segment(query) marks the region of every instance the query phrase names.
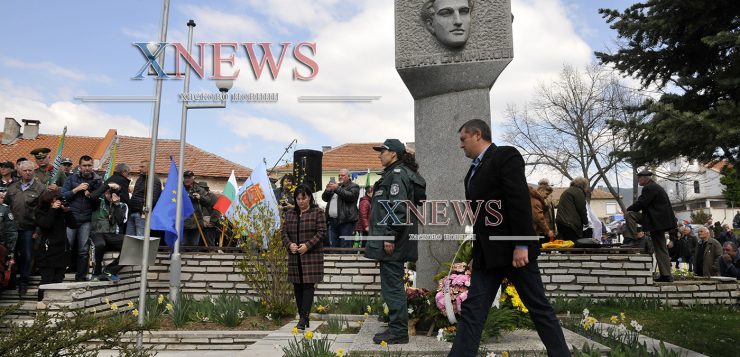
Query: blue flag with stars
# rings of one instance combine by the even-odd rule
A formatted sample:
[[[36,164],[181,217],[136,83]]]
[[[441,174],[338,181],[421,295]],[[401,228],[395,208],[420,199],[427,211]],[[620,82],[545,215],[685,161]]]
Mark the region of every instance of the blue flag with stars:
[[[171,161],[167,179],[163,190],[153,210],[151,220],[151,229],[161,230],[165,231],[165,241],[170,248],[174,247],[175,241],[178,239],[176,227],[176,202],[177,192],[178,170],[172,157],[170,157]],[[188,194],[187,190],[183,187],[181,196],[182,206],[182,217],[180,231],[183,232],[184,221],[195,212]]]

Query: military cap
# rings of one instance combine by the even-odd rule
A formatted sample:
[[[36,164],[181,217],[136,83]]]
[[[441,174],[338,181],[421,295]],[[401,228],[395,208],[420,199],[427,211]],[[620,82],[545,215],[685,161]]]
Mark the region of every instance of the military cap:
[[[189,170],[185,170],[187,171],[184,171],[183,176],[186,177],[193,177],[194,175],[193,171]]]
[[[209,190],[208,182],[204,181],[196,183],[199,185],[197,186],[199,186],[206,190]]]
[[[381,146],[377,146],[373,147],[374,150],[379,151],[387,150],[397,152],[395,153],[400,153],[405,152],[405,146],[400,140],[396,139],[386,139]]]
[[[6,161],[4,162],[0,162],[0,168],[8,168],[12,169],[14,168],[14,164],[10,161]]]
[[[31,151],[30,154],[35,156],[38,159],[42,159],[47,157],[51,150],[52,149],[47,148],[43,147],[45,148],[37,148]]]
[[[653,176],[653,173],[651,171],[647,170],[643,170],[636,175],[639,177],[648,177]]]
[[[61,161],[62,166],[63,165],[72,165],[73,163],[70,158],[66,157]]]

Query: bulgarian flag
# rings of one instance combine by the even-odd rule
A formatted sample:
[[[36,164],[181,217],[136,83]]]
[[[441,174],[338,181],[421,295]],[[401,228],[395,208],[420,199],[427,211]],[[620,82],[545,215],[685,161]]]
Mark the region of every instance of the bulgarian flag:
[[[215,209],[225,215],[231,206],[233,201],[235,200],[237,189],[237,184],[234,172],[234,170],[232,170],[231,174],[224,188],[222,195],[220,195],[217,201],[214,205],[214,209]]]

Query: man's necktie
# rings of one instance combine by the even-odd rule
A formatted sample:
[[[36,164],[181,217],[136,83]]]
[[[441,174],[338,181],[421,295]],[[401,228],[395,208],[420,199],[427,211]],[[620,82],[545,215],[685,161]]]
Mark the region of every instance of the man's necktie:
[[[468,188],[470,183],[476,171],[478,166],[480,163],[480,158],[477,157],[472,161],[471,166],[471,171],[467,184]]]

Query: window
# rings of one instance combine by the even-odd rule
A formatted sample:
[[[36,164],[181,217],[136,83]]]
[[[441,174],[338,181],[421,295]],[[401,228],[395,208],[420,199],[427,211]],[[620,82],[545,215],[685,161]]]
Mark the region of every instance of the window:
[[[699,194],[700,192],[700,185],[699,181],[696,181],[696,179],[693,183],[694,191],[695,194]]]
[[[612,215],[617,214],[617,204],[615,203],[611,203],[607,202],[606,205],[606,214],[608,215]]]

